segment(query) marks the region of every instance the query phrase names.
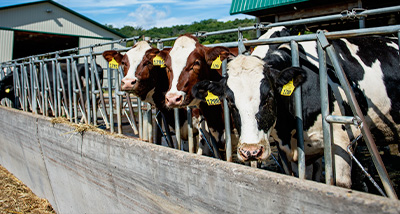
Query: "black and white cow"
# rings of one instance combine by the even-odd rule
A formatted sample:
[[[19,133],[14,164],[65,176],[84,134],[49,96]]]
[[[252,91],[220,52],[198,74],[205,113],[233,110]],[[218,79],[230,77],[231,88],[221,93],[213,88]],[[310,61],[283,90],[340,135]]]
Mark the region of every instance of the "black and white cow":
[[[204,81],[196,85],[193,92],[196,97],[203,98],[205,91],[209,90],[218,95],[227,98],[237,125],[241,130],[241,144],[238,149],[238,155],[245,161],[251,159],[265,159],[269,154],[269,144],[260,141],[254,137],[265,135],[263,140],[267,141],[269,135],[278,142],[279,147],[285,152],[289,160],[293,162],[297,161],[297,146],[293,98],[280,95],[282,86],[292,79],[295,87],[302,82],[303,120],[306,162],[323,156],[323,140],[318,69],[316,42],[299,43],[299,49],[303,54],[300,63],[304,71],[291,68],[290,46],[286,44],[270,46],[266,45],[257,47],[251,56],[240,56],[228,63],[228,77],[219,82]],[[332,41],[348,79],[365,116],[367,122],[377,142],[398,142],[400,129],[399,118],[400,75],[399,70],[398,46],[395,41],[389,38],[372,36],[363,38],[341,39]],[[351,160],[346,150],[348,143],[360,133],[355,128],[341,125],[333,125],[333,134],[335,144],[333,148],[334,156],[336,185],[351,188]],[[334,75],[330,75],[329,85],[330,111],[332,115],[352,115],[344,94]],[[262,38],[291,35],[285,27],[271,29]]]

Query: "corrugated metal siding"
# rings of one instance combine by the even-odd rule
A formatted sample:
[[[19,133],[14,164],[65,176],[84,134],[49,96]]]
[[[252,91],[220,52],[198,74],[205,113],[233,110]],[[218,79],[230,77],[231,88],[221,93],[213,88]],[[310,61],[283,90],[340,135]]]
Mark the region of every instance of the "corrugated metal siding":
[[[93,37],[98,37],[120,39],[116,35],[79,17],[49,3],[44,2],[44,3],[35,4],[27,6],[24,6],[2,10],[0,14],[0,26],[2,27],[34,31],[38,31],[59,34],[75,35]],[[51,13],[45,12],[51,9]]]
[[[285,5],[301,2],[307,1],[309,0],[232,0],[230,11],[231,16],[232,15],[234,14],[245,13],[264,9],[272,8]]]
[[[12,31],[4,30],[0,30],[0,62],[3,62],[8,61],[12,59],[13,49],[13,38],[14,32]]]

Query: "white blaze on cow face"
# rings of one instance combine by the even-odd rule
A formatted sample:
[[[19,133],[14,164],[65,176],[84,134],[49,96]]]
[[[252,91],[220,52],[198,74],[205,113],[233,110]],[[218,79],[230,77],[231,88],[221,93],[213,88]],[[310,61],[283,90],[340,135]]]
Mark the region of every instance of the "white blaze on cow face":
[[[252,53],[251,55],[253,56],[257,56],[261,58],[261,59],[265,57],[269,49],[269,45],[259,45]],[[257,39],[267,39],[271,38],[271,37],[274,33],[282,31],[285,27],[284,26],[280,26],[278,27],[274,27],[270,29],[264,34]]]
[[[187,61],[190,54],[195,50],[196,46],[196,41],[193,39],[189,37],[185,36],[181,36],[176,40],[174,45],[169,54],[170,56],[171,64],[171,68],[173,73],[173,77],[170,90],[167,92],[166,96],[168,96],[172,94],[178,95],[182,95],[184,101],[184,97],[186,94],[182,91],[178,91],[177,86],[179,79],[180,75],[186,66]]]
[[[124,78],[125,79],[133,79],[137,80],[137,78],[135,76],[136,71],[138,66],[141,62],[147,50],[151,49],[151,47],[148,43],[144,41],[140,41],[131,49],[126,53],[126,57],[128,58],[129,63],[129,67],[127,73]]]
[[[241,135],[239,139],[239,149],[246,147],[251,147],[253,148],[248,150],[258,151],[260,147],[263,153],[256,159],[264,160],[269,156],[271,152],[268,139],[270,131],[265,134],[263,130],[259,130],[256,115],[259,111],[259,107],[261,102],[260,90],[261,82],[265,77],[263,73],[263,68],[264,62],[256,57],[240,55],[230,62],[229,63],[227,68],[228,72],[227,86],[233,93],[235,104],[240,116],[241,122]],[[239,154],[238,156],[240,160],[244,161],[245,159]]]

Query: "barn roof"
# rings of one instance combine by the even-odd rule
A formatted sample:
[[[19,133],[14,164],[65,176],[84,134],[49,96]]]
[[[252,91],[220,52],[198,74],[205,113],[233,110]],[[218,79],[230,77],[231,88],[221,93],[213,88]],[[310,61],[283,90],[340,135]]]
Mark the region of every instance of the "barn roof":
[[[42,1],[37,1],[33,2],[20,4],[3,7],[0,7],[0,11],[3,10],[7,9],[20,7],[25,6],[33,5],[43,3],[49,3],[55,5],[55,6],[60,8],[81,18],[101,28],[119,36],[119,37],[126,38],[128,37],[114,30],[109,28],[104,25],[97,22],[87,17],[68,8],[62,5],[51,0],[40,0]]]
[[[308,1],[310,0],[232,0],[230,11],[231,15],[243,13],[247,13],[260,10],[273,8],[296,3]]]

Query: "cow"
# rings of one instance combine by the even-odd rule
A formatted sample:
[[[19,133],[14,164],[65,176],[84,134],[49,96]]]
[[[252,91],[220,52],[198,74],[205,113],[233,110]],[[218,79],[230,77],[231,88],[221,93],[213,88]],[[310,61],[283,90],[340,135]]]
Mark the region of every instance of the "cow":
[[[301,53],[300,62],[301,68],[291,68],[290,46],[286,44],[270,46],[266,45],[260,46],[255,49],[251,56],[240,56],[228,63],[228,76],[218,82],[202,81],[193,88],[193,94],[200,99],[204,99],[205,91],[210,91],[216,95],[227,99],[234,116],[236,124],[241,131],[241,142],[238,147],[238,155],[243,162],[253,159],[262,160],[269,156],[268,136],[277,141],[280,149],[284,151],[288,159],[293,163],[297,162],[296,120],[293,107],[294,103],[292,96],[281,96],[282,89],[289,84],[295,90],[301,84],[305,151],[306,163],[315,160],[323,155],[323,141],[318,69],[316,46],[316,42],[299,42],[299,49]],[[369,37],[333,40],[332,44],[337,52],[341,63],[366,119],[368,125],[377,141],[392,142],[398,143],[400,129],[399,122],[399,102],[400,90],[397,86],[400,82],[398,55],[399,50],[395,40],[385,37],[370,36]],[[336,185],[351,188],[351,159],[346,150],[351,140],[358,136],[360,131],[353,126],[333,125],[334,144],[333,148],[334,156]],[[353,115],[339,83],[333,72],[329,72],[329,98],[330,115]],[[284,27],[270,29],[262,38],[269,38],[290,35],[290,31]],[[263,140],[258,140],[254,137],[265,134]],[[248,90],[246,86],[251,86],[252,92]]]
[[[220,66],[211,67],[214,61],[218,59],[220,62],[232,55],[231,54],[228,48],[219,46],[213,48],[209,48],[199,43],[199,42],[195,36],[188,34],[184,34],[177,38],[172,48],[166,52],[164,59],[169,81],[169,88],[165,96],[165,104],[167,108],[185,108],[188,106],[195,106],[199,108],[207,123],[209,131],[215,139],[220,150],[224,150],[225,148],[223,114],[221,105],[208,105],[193,97],[192,94],[192,87],[198,82],[202,80],[210,80],[217,81],[222,78],[222,70]]]
[[[153,64],[155,56],[156,57],[166,58],[163,55],[168,49],[161,51],[159,49],[151,47],[149,43],[145,41],[141,41],[137,43],[124,55],[114,50],[111,50],[103,52],[103,57],[109,62],[114,58],[118,64],[123,66],[124,73],[124,77],[121,81],[121,90],[138,96],[142,100],[149,103],[160,111],[164,116],[168,126],[175,128],[175,119],[173,110],[165,107],[165,94],[168,89],[168,77],[164,66]],[[180,135],[182,140],[188,140],[187,118],[187,113],[186,109],[179,109],[179,124],[181,132]],[[194,129],[193,132],[194,136],[198,134],[200,124],[198,112],[198,109],[193,109],[192,113],[194,117],[193,124]],[[203,141],[201,141],[199,153],[211,156],[209,149],[205,146]],[[173,144],[168,146],[173,147]]]

